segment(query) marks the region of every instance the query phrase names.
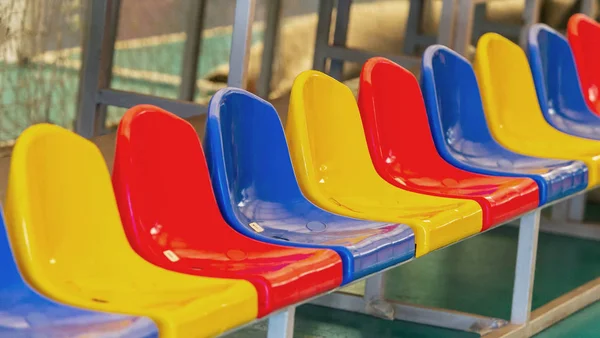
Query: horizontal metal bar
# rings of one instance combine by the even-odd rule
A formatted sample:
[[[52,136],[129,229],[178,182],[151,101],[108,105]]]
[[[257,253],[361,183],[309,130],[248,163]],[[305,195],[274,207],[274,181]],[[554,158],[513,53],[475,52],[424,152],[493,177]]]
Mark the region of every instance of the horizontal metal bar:
[[[596,224],[583,223],[571,222],[557,222],[547,219],[543,219],[540,226],[540,231],[550,233],[585,239],[600,240],[600,225]]]
[[[414,38],[415,40],[415,44],[420,47],[427,47],[431,45],[435,44],[439,41],[438,40],[437,36],[433,35],[418,35]]]
[[[109,89],[104,89],[99,91],[98,98],[98,103],[106,105],[115,106],[125,108],[130,108],[137,105],[144,104],[155,105],[173,113],[178,116],[184,118],[200,115],[207,113],[207,107],[196,103],[178,100],[170,99],[149,95],[125,91]]]
[[[529,337],[533,336],[556,323],[566,318],[576,312],[600,300],[600,277],[599,277],[567,293],[540,307],[532,312],[530,322],[524,325],[508,325],[498,330],[485,335],[484,338],[500,338]]]
[[[521,337],[534,335],[549,327],[579,310],[595,302],[600,300],[600,277],[576,289],[566,293],[532,312],[530,321],[525,325],[518,325],[510,324],[505,320],[450,310],[411,305],[391,301],[387,302],[394,307],[394,319],[476,333],[488,338],[497,337]],[[349,294],[333,293],[313,300],[311,304],[360,313],[369,315],[364,298],[360,296]]]
[[[515,37],[519,37],[521,30],[521,26],[516,24],[498,22],[494,22],[486,21],[487,22],[482,22],[478,28],[479,31],[490,32],[494,32],[504,36]]]
[[[526,335],[527,331],[527,326],[525,325],[510,324],[500,329],[493,331],[489,333],[482,335],[482,337],[489,338],[521,338],[530,337]]]
[[[506,320],[488,317],[456,311],[401,303],[387,300],[387,303],[393,307],[394,319],[464,331],[484,334],[508,324]],[[333,293],[314,300],[311,304],[365,314],[372,314],[368,310],[367,305],[363,297],[349,294]]]
[[[398,55],[376,53],[357,49],[335,46],[322,47],[324,48],[323,54],[328,58],[353,62],[358,63],[363,63],[372,57],[379,56],[387,58],[407,68],[409,68],[420,65],[421,59],[417,57]]]
[[[528,325],[528,334],[533,335],[538,333],[579,310],[600,300],[600,277],[599,277],[567,293],[540,307],[532,312],[530,322]]]

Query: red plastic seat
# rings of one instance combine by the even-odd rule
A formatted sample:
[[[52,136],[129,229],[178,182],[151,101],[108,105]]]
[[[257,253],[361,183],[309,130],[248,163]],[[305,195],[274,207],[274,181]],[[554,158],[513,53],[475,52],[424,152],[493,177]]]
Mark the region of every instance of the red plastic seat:
[[[574,14],[568,21],[567,37],[575,58],[578,72],[584,96],[589,107],[595,114],[600,115],[600,24],[584,14]]]
[[[432,195],[475,200],[479,203],[483,211],[483,230],[502,223],[537,208],[539,201],[538,186],[531,178],[521,178],[489,176],[470,172],[455,167],[444,160],[438,153],[433,140],[423,99],[417,80],[411,73],[398,65],[384,58],[373,58],[365,63],[361,75],[359,97],[359,106],[371,158],[378,173],[390,183],[408,190]]]
[[[327,249],[295,248],[265,243],[246,237],[232,229],[223,219],[214,196],[202,148],[194,128],[186,121],[157,107],[144,105],[131,108],[122,119],[118,129],[115,161],[113,171],[113,183],[121,216],[129,242],[137,253],[150,262],[166,269],[196,275],[247,280],[255,286],[258,296],[258,317],[340,286],[342,279],[342,268],[341,259],[335,251]]]

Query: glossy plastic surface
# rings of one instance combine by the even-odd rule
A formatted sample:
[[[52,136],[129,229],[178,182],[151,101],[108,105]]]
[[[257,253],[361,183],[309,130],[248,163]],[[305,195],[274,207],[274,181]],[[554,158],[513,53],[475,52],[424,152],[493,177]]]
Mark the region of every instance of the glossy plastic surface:
[[[569,135],[550,126],[544,118],[539,106],[530,69],[525,53],[520,47],[509,40],[495,33],[488,33],[480,38],[476,51],[476,58],[474,67],[480,86],[483,104],[489,127],[495,139],[510,150],[526,155],[550,158],[584,161],[588,168],[588,187],[597,186],[600,180],[599,172],[600,168],[600,142]]]
[[[141,317],[133,317],[83,310],[53,302],[30,289],[21,276],[12,254],[5,227],[4,217],[0,214],[0,268],[2,272],[0,278],[0,338],[12,338],[16,337],[29,338],[41,337],[64,338],[87,335],[97,337],[128,337],[135,338],[152,336],[157,337],[157,328],[151,320]]]
[[[6,217],[8,232],[18,266],[28,284],[45,296],[66,304],[89,309],[149,317],[156,321],[161,337],[203,337],[212,336],[255,319],[257,312],[257,296],[253,285],[245,281],[192,276],[169,271],[149,263],[135,253],[127,241],[119,216],[108,170],[100,152],[93,143],[73,133],[54,125],[40,124],[26,129],[18,139],[12,153],[6,208]]]
[[[589,109],[583,96],[573,54],[566,39],[561,34],[544,24],[535,24],[529,29],[527,52],[539,103],[545,119],[557,129],[572,135],[593,139],[600,140],[600,116],[596,115]]]
[[[357,104],[350,89],[327,75],[314,71],[305,71],[297,77],[292,89],[286,132],[292,159],[300,187],[307,198],[320,207],[335,213],[352,217],[388,222],[401,222],[411,226],[415,234],[417,257],[479,232],[482,227],[482,209],[475,201],[432,196],[408,191],[394,186],[379,176],[372,163],[367,146]],[[357,119],[346,119],[346,114],[353,114]]]
[[[490,132],[483,109],[478,85],[473,68],[467,60],[455,52],[441,45],[435,45],[428,48],[423,55],[421,77],[422,88],[433,138],[439,153],[446,161],[465,170],[491,175],[528,177],[535,180],[539,187],[539,199],[541,205],[564,197],[587,188],[587,168],[583,162],[555,160],[523,155],[509,150],[495,141]]]
[[[122,118],[117,135],[116,153],[113,174],[113,183],[125,231],[133,248],[145,259],[164,268],[184,273],[204,276],[247,280],[253,284],[258,294],[258,317],[333,289],[341,284],[342,274],[342,263],[335,251],[293,248],[261,242],[247,237],[237,232],[226,223],[219,210],[212,189],[206,162],[199,139],[192,125],[175,115],[153,106],[142,105],[131,108]]]
[[[575,14],[568,20],[567,34],[568,40],[575,58],[581,85],[585,99],[589,107],[595,114],[600,115],[600,24],[584,14]]]
[[[414,257],[414,234],[407,225],[364,221],[337,216],[316,207],[303,196],[298,186],[292,166],[282,126],[274,107],[269,103],[250,93],[238,89],[228,88],[217,92],[210,101],[205,142],[205,148],[215,191],[220,208],[225,218],[235,229],[248,236],[268,242],[296,246],[329,248],[336,251],[342,259],[344,270],[344,284],[349,282]]]
[[[433,141],[419,83],[412,73],[398,65],[384,58],[372,58],[364,64],[361,75],[358,99],[360,117],[352,114],[343,114],[341,123],[345,125],[358,123],[350,120],[362,118],[366,139],[374,166],[380,176],[390,183],[407,190],[439,196],[470,199],[479,203],[483,212],[483,230],[507,221],[538,207],[539,197],[537,183],[527,178],[515,178],[484,175],[465,171],[446,162],[438,153]]]

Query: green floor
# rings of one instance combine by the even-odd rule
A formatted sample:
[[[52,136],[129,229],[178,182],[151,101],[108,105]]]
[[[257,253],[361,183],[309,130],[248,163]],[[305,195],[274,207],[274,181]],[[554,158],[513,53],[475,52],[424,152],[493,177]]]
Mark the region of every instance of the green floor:
[[[510,226],[504,226],[408,263],[390,271],[387,275],[386,283],[387,297],[391,299],[418,304],[447,308],[505,319],[509,319],[518,229]],[[536,308],[577,287],[600,276],[600,245],[594,241],[577,239],[542,233],[539,242],[533,302],[533,307]],[[363,315],[329,309],[311,305],[303,305],[297,309],[295,332],[295,337],[313,338],[318,337],[378,337],[382,338],[393,337],[478,337],[472,334],[397,321],[392,322]],[[540,338],[559,337],[600,337],[600,302],[579,312],[536,336]],[[231,334],[229,338],[256,338],[265,336],[266,328],[265,322]],[[594,214],[600,213],[600,208],[594,206],[590,211]]]

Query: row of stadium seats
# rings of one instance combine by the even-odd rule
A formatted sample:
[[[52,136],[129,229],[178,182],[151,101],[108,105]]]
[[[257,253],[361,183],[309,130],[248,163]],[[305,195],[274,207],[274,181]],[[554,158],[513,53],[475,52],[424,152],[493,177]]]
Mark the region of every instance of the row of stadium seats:
[[[600,24],[576,14],[569,23],[569,40],[542,24],[531,27],[527,52],[498,34],[488,33],[479,40],[474,65],[445,46],[431,45],[423,55],[421,84],[409,71],[384,58],[372,58],[363,65],[358,101],[347,86],[322,73],[308,70],[297,77],[293,87],[285,132],[273,105],[243,90],[228,87],[215,94],[210,102],[203,146],[191,124],[158,107],[143,105],[129,109],[119,124],[112,180],[100,151],[92,142],[57,126],[42,123],[29,128],[19,137],[13,151],[0,240],[0,337],[71,337],[87,334],[136,337],[198,337],[215,336],[360,279],[507,222],[550,203],[598,186],[600,175],[600,109],[598,91],[600,80]]]

